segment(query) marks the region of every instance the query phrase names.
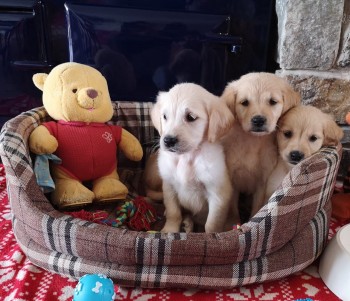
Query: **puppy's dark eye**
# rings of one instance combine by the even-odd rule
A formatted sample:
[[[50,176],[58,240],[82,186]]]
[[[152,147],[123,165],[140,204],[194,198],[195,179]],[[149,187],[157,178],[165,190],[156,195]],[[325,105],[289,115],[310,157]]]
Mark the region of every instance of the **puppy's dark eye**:
[[[249,105],[249,101],[246,99],[242,101],[241,104],[246,107]]]
[[[318,138],[317,136],[313,135],[312,134],[309,138],[310,143],[311,142],[315,142]]]
[[[269,101],[269,103],[272,107],[273,106],[277,104],[277,101],[271,98]]]
[[[77,89],[72,89],[72,92],[75,93],[77,92]]]
[[[196,116],[192,113],[187,113],[185,117],[185,120],[188,122],[194,122],[197,118],[197,116]]]
[[[167,118],[166,114],[163,114],[163,119],[166,120],[167,120]]]
[[[285,137],[289,139],[289,137],[290,139],[293,135],[292,131],[286,130],[288,131],[284,131],[283,133]]]

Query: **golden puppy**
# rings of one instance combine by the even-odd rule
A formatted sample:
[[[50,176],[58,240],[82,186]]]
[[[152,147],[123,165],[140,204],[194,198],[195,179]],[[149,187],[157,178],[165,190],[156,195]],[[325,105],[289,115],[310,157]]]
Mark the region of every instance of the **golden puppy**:
[[[159,150],[156,151],[150,154],[146,162],[143,178],[144,183],[145,187],[145,192],[146,196],[150,198],[153,201],[163,201],[162,180],[159,173],[158,162],[158,156]]]
[[[304,159],[309,157],[318,151],[324,146],[328,146],[337,145],[343,136],[343,131],[335,122],[330,115],[324,113],[320,110],[314,107],[301,105],[291,109],[282,116],[278,122],[277,139],[279,154],[278,164],[269,178],[265,196],[266,202],[280,184],[285,176],[294,166]]]
[[[232,82],[227,85],[221,97],[233,112],[235,119],[234,125],[228,134],[224,136],[224,141],[227,164],[233,187],[232,205],[237,211],[239,194],[243,193],[248,195],[252,195],[252,211],[251,215],[253,215],[261,208],[264,203],[265,192],[267,179],[277,163],[278,154],[275,139],[275,131],[277,122],[281,115],[292,107],[300,104],[300,97],[285,80],[273,74],[267,73],[250,73],[243,76],[238,80]]]
[[[183,219],[182,210],[184,209],[191,214],[195,222],[205,226],[205,232],[218,232],[223,231],[230,205],[232,190],[225,162],[223,147],[218,140],[229,130],[233,122],[233,115],[224,103],[217,97],[207,91],[199,85],[187,83],[182,83],[175,86],[167,92],[159,93],[156,103],[152,111],[151,116],[154,125],[160,134],[160,145],[158,161],[159,172],[163,182],[163,190],[166,220],[162,232],[179,232]]]

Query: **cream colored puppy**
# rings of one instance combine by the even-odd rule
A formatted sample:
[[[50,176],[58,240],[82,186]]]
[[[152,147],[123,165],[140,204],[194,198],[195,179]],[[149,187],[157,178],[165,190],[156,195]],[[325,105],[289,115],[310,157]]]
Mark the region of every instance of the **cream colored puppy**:
[[[285,80],[273,74],[267,73],[250,73],[243,76],[238,80],[228,84],[225,89],[222,98],[230,108],[234,115],[235,119],[234,125],[228,134],[224,138],[224,142],[228,168],[233,188],[232,204],[237,212],[239,193],[243,193],[248,195],[252,195],[252,216],[261,208],[264,203],[265,191],[268,178],[277,163],[278,154],[275,139],[275,131],[277,122],[281,115],[292,107],[300,104],[300,97]]]
[[[225,162],[223,147],[219,142],[220,137],[226,133],[233,124],[233,115],[224,103],[217,97],[207,91],[199,85],[187,83],[182,83],[175,86],[167,92],[160,92],[151,114],[151,117],[155,127],[160,133],[160,145],[158,161],[159,172],[163,182],[163,190],[166,220],[162,232],[179,232],[183,217],[183,209],[190,213],[195,222],[205,226],[205,232],[218,232],[223,231],[227,215],[230,208],[230,202],[232,190]]]
[[[336,123],[331,116],[314,107],[300,105],[289,110],[281,117],[278,123],[277,139],[279,154],[278,164],[269,178],[265,197],[266,202],[280,184],[288,172],[297,164],[304,159],[309,157],[318,151],[324,146],[328,146],[337,145],[343,136],[343,131]]]

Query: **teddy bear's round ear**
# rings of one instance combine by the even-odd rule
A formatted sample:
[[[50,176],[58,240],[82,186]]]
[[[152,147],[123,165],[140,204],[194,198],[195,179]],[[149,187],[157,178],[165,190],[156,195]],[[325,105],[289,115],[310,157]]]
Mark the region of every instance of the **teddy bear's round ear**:
[[[43,91],[44,83],[48,75],[49,74],[43,73],[38,73],[33,75],[32,79],[36,87],[42,91]]]

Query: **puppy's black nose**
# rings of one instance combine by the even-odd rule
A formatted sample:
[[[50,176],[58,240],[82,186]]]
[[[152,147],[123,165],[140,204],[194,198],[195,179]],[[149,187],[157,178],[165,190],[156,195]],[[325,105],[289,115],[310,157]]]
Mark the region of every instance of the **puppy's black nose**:
[[[305,157],[304,153],[303,153],[299,151],[291,151],[289,155],[290,161],[297,163],[301,161],[301,160],[304,159],[304,155]]]
[[[266,117],[259,115],[254,116],[251,120],[251,123],[256,127],[261,127],[265,125],[266,121]]]
[[[176,136],[172,136],[168,135],[163,138],[164,144],[167,148],[172,148],[177,144],[178,140]]]

